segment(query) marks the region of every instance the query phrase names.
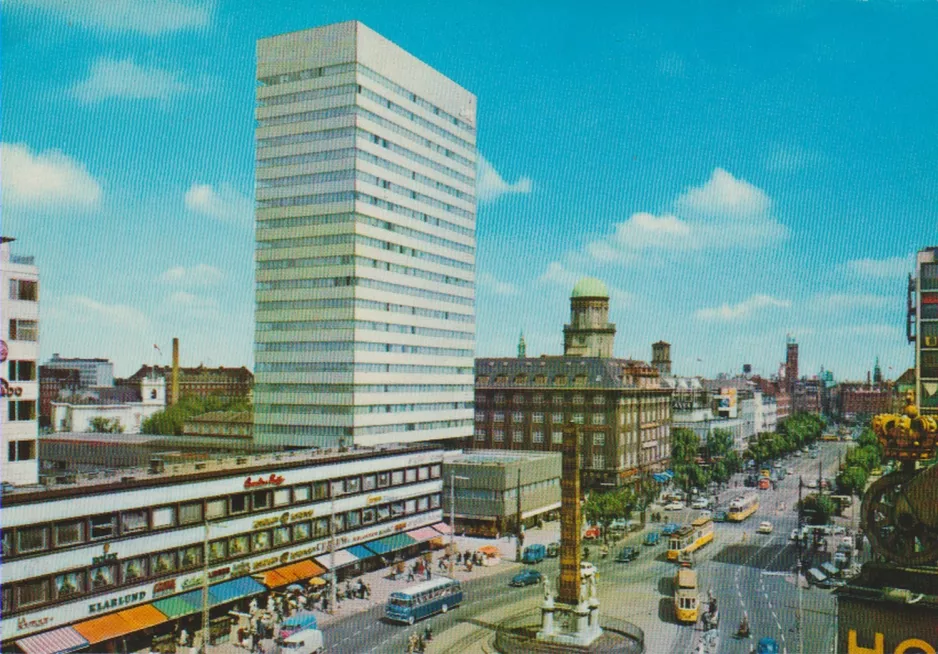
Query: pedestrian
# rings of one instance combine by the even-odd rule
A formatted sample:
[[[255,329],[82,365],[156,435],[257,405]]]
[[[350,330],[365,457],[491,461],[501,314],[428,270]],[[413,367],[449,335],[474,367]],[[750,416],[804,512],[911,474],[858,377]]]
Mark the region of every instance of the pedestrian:
[[[408,573],[407,582],[411,582],[415,581],[415,576],[414,569],[415,568],[411,567],[408,569]]]
[[[430,566],[426,566],[425,570],[426,576],[426,580],[430,581],[432,573]]]

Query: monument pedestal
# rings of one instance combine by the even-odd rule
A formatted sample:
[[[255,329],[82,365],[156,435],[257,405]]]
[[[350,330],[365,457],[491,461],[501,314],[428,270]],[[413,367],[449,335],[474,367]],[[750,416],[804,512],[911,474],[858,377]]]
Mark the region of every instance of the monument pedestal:
[[[586,648],[602,635],[602,630],[599,625],[598,614],[598,604],[591,601],[582,601],[575,605],[571,605],[560,603],[556,604],[551,600],[545,602],[542,606],[542,629],[537,634],[537,641],[555,644]]]

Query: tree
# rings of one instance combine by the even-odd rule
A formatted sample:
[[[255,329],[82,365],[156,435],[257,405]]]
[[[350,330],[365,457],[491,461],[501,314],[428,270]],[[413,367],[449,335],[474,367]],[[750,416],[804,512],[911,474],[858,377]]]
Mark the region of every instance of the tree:
[[[179,402],[155,413],[142,422],[141,431],[147,434],[182,435],[184,425],[191,417],[210,412],[223,410],[232,411],[250,411],[250,405],[246,400],[237,399],[226,402],[217,396],[211,396],[204,398],[193,395],[188,395],[180,398]]]
[[[837,507],[828,495],[809,494],[804,497],[801,502],[800,508],[809,524],[816,525],[824,525],[828,524]]]
[[[835,481],[839,492],[841,495],[862,496],[865,489],[868,478],[868,472],[859,466],[854,465],[847,467],[838,474]]]
[[[672,445],[671,458],[672,464],[689,463],[695,462],[700,443],[699,436],[690,429],[680,427],[674,429],[671,434],[671,447]]]
[[[727,429],[713,429],[708,436],[707,443],[707,448],[708,458],[711,460],[725,457],[729,452],[733,451],[734,440],[732,432]]]
[[[628,519],[636,505],[636,497],[631,488],[625,487],[605,492],[592,492],[583,506],[583,517],[591,524],[601,526],[604,542],[608,531],[611,521],[618,519]]]
[[[101,416],[97,416],[92,418],[89,424],[92,432],[99,433],[124,433],[124,428],[119,418],[108,418]]]

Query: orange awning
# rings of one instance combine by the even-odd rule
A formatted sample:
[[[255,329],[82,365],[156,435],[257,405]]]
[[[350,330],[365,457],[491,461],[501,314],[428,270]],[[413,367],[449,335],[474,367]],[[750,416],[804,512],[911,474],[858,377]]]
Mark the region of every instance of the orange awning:
[[[89,620],[72,626],[72,627],[92,645],[121,636],[134,631],[133,627],[116,613]]]
[[[325,569],[309,560],[305,560],[277,568],[263,573],[263,582],[267,587],[272,588],[286,585],[311,578],[323,573]]]
[[[118,612],[117,615],[123,619],[134,628],[133,631],[141,630],[161,624],[168,621],[168,618],[151,604],[144,605]]]
[[[481,546],[477,551],[482,554],[493,557],[500,557],[501,553],[497,547],[490,545]]]

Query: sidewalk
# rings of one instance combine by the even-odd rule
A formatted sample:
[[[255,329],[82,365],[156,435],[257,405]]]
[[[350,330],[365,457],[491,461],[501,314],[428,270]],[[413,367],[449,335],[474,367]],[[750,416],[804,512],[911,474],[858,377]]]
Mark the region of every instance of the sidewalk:
[[[348,599],[339,601],[333,615],[316,608],[312,610],[316,613],[319,630],[328,630],[329,626],[339,620],[367,611],[375,606],[384,606],[391,593],[408,587],[425,580],[425,575],[408,583],[406,574],[397,580],[391,578],[391,568],[384,568],[360,576],[351,580],[354,588],[360,578],[372,590],[369,599]],[[483,546],[496,546],[502,554],[502,563],[492,566],[474,566],[471,572],[467,572],[463,565],[455,566],[455,579],[465,581],[487,577],[520,567],[515,562],[515,539],[511,536],[497,540],[484,538],[466,537],[456,535],[455,546],[459,552],[474,551]],[[234,627],[230,642],[208,647],[209,654],[244,654],[247,650],[238,646]],[[524,543],[547,543],[557,539],[559,524],[555,522],[556,528],[552,531],[547,529],[531,530]],[[449,576],[449,566],[444,570],[438,569],[438,562],[444,555],[444,550],[433,551],[433,562],[431,568],[431,580],[440,576]],[[406,561],[408,568],[417,557]],[[448,536],[444,542],[449,544]],[[345,588],[342,582],[339,588]]]

